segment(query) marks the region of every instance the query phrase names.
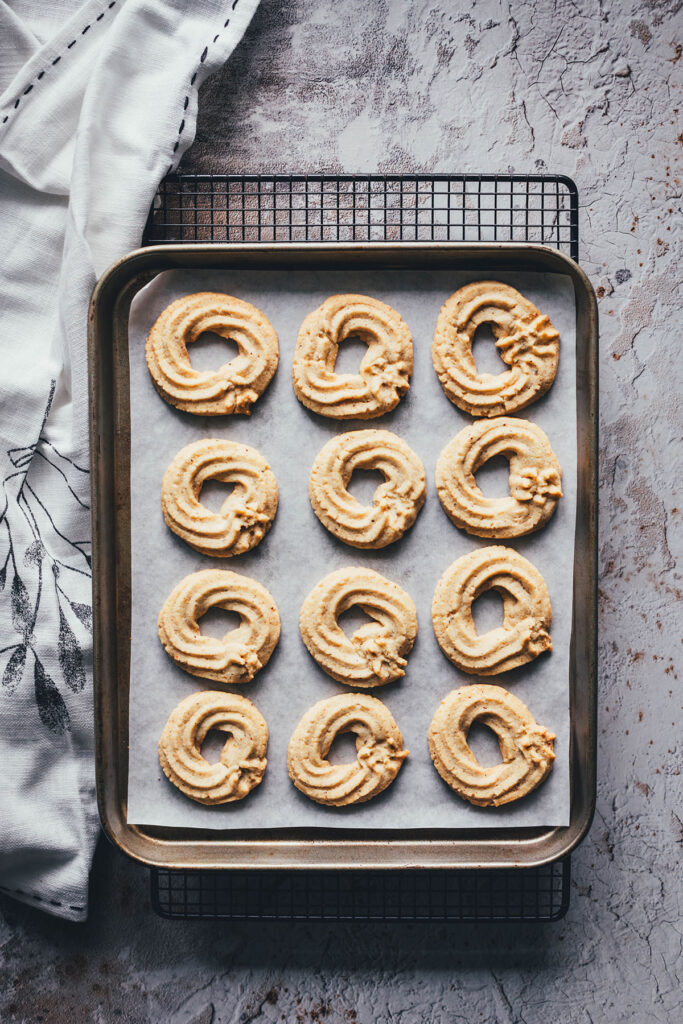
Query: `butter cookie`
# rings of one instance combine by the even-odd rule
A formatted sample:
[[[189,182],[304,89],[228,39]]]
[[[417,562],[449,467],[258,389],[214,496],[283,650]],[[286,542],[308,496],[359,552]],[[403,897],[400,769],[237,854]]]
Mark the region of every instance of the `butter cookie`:
[[[278,489],[276,479],[262,455],[254,448],[227,440],[205,439],[190,443],[178,453],[164,475],[161,492],[162,513],[169,528],[197,551],[209,556],[228,557],[241,554],[255,547],[269,530],[278,507]],[[218,512],[213,512],[200,502],[202,486],[211,479],[234,486]]]
[[[497,806],[520,799],[540,785],[551,771],[555,757],[553,748],[554,734],[536,722],[524,702],[499,686],[476,684],[453,690],[441,703],[429,728],[428,738],[431,757],[440,776],[460,796],[472,804],[480,806]],[[480,764],[467,742],[470,728],[476,722],[489,726],[497,736],[502,758],[501,763],[485,767]]]
[[[314,513],[328,530],[345,543],[356,548],[380,549],[398,540],[414,522],[425,500],[426,484],[422,462],[406,443],[396,435],[387,431],[367,429],[336,435],[322,448],[313,465],[309,481],[309,494]],[[363,505],[346,488],[355,469],[379,471],[385,479],[376,489],[372,505]]]
[[[359,567],[341,569],[325,577],[310,593],[303,604],[300,615],[300,629],[303,640],[313,658],[328,675],[340,682],[353,686],[366,688],[384,685],[405,675],[406,657],[412,648],[417,634],[417,613],[412,600],[402,588],[371,569]],[[349,638],[338,623],[339,616],[354,606],[359,607],[374,620],[361,626]]]
[[[186,296],[171,303],[157,319],[148,336],[146,344],[147,365],[157,391],[170,404],[183,411],[202,416],[249,413],[252,405],[267,387],[278,365],[278,338],[272,324],[260,310],[248,302],[223,293],[203,292]],[[239,354],[215,370],[202,371],[192,368],[187,348],[206,332],[211,332],[235,343]]]
[[[159,760],[165,775],[180,791],[193,800],[206,805],[216,805],[244,799],[250,791],[261,783],[265,771],[268,730],[265,720],[253,703],[244,697],[230,693],[204,691],[185,698],[174,710],[168,720],[159,740]],[[218,762],[210,763],[201,754],[202,745],[210,730],[225,732],[226,738]]]
[[[561,468],[547,437],[541,428],[525,419],[513,417],[497,417],[476,422],[462,429],[443,450],[437,462],[436,477],[437,491],[444,509],[455,525],[476,536],[501,539],[526,535],[542,528],[553,514],[561,494]],[[486,498],[476,483],[475,473],[490,459],[500,455],[508,459],[510,495],[502,498]]]
[[[544,651],[553,650],[549,631],[552,620],[550,599],[544,579],[532,563],[509,547],[491,546],[475,550],[455,561],[443,574],[437,585],[433,599],[432,614],[435,635],[443,652],[457,667],[466,672],[484,676],[495,675],[524,665]],[[477,633],[472,614],[472,605],[480,595],[491,588],[497,590],[504,601],[504,624],[481,635]]]
[[[454,293],[441,308],[433,341],[432,354],[435,369],[446,395],[455,405],[474,416],[497,416],[521,410],[543,395],[551,387],[556,374],[559,356],[559,334],[547,316],[516,290],[508,285],[492,281],[483,281],[466,285]],[[495,343],[502,359],[511,368],[497,375],[478,372],[472,353],[472,345],[477,328],[483,324],[489,324],[495,337]]]
[[[280,636],[280,620],[276,605],[268,590],[254,579],[227,570],[207,569],[188,575],[174,588],[161,609],[158,622],[159,637],[168,655],[189,674],[229,685],[249,682],[269,660]],[[238,614],[241,620],[239,627],[228,632],[220,639],[200,633],[199,619],[211,608],[218,608]]]
[[[403,749],[402,735],[388,708],[376,698],[363,694],[352,693],[331,697],[317,703],[306,712],[290,739],[287,762],[289,775],[296,787],[313,801],[329,806],[344,806],[367,801],[388,787],[396,776],[409,752]],[[355,733],[357,756],[355,762],[337,765],[327,761],[327,755],[336,737],[345,732]]]
[[[413,363],[413,350],[410,330],[397,312],[385,303],[364,295],[342,294],[329,297],[321,306],[306,317],[298,334],[293,363],[293,386],[298,399],[308,408],[321,415],[342,420],[375,418],[393,409],[409,389]],[[359,374],[337,373],[335,367],[339,345],[352,335],[367,343],[368,349],[361,362]]]

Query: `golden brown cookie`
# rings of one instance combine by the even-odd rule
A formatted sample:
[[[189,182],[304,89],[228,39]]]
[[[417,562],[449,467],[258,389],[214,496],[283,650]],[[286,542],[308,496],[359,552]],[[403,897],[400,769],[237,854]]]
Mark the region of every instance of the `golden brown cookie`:
[[[529,561],[514,550],[503,546],[491,546],[473,551],[455,561],[443,574],[437,585],[433,599],[432,614],[435,636],[445,655],[459,668],[466,672],[484,676],[495,675],[518,667],[532,660],[544,651],[553,650],[549,631],[552,620],[550,598],[543,577]],[[489,589],[496,589],[504,600],[504,624],[481,635],[477,634],[472,615],[472,605],[479,596]]]
[[[553,749],[554,734],[536,722],[524,703],[499,686],[476,684],[454,690],[442,701],[433,719],[428,733],[430,754],[437,770],[446,783],[465,800],[477,806],[497,806],[520,799],[540,785],[551,771],[555,757]],[[487,768],[480,765],[467,742],[470,727],[476,720],[489,727],[497,736],[503,761]]]
[[[269,660],[280,636],[280,620],[276,605],[268,590],[254,579],[230,571],[212,569],[196,572],[186,577],[174,588],[161,609],[158,622],[159,636],[168,655],[183,669],[192,675],[230,685],[249,682]],[[199,619],[211,608],[218,608],[237,613],[241,620],[240,626],[219,639],[200,633]]]
[[[305,600],[300,613],[300,630],[305,644],[314,659],[327,674],[342,683],[365,688],[380,686],[404,676],[407,655],[412,648],[417,634],[417,613],[411,598],[402,588],[373,570],[361,567],[350,567],[334,572],[318,583]],[[338,623],[338,617],[353,606],[361,607],[374,621],[359,627],[349,639]]]
[[[321,450],[312,467],[309,483],[309,495],[314,512],[328,530],[345,543],[357,548],[374,549],[382,548],[398,540],[413,523],[425,500],[426,488],[424,469],[420,459],[401,438],[391,432],[367,429],[336,435]],[[349,493],[347,486],[355,469],[380,471],[386,480],[377,487],[372,506],[365,506]]]
[[[385,303],[364,295],[345,294],[332,296],[305,318],[298,335],[293,364],[293,382],[295,393],[302,404],[321,415],[338,419],[368,419],[380,416],[394,408],[409,389],[413,363],[413,354],[411,333],[399,314]],[[335,368],[339,345],[353,335],[367,343],[368,349],[362,360],[359,374],[337,374]]]
[[[164,475],[161,492],[161,502],[164,518],[169,528],[193,548],[209,556],[228,557],[244,553],[257,545],[270,528],[278,506],[278,489],[275,477],[262,455],[254,448],[227,440],[204,439],[189,444],[178,453]],[[213,512],[200,502],[200,492],[208,479],[234,485],[219,512]]]
[[[538,530],[551,518],[561,494],[561,468],[546,435],[540,427],[522,418],[499,417],[473,423],[461,430],[443,450],[437,463],[436,474],[437,489],[443,508],[454,523],[472,535],[501,539],[521,536]],[[476,483],[475,474],[489,459],[504,455],[509,461],[510,496],[502,498],[486,498]]]
[[[253,703],[244,697],[230,693],[203,690],[186,698],[173,710],[159,739],[159,756],[162,769],[171,783],[192,800],[209,805],[221,804],[240,800],[261,783],[265,771],[268,730],[265,720]],[[218,763],[210,763],[201,754],[202,745],[211,729],[227,733]]]
[[[353,693],[335,696],[319,702],[306,712],[290,739],[287,764],[290,777],[297,788],[315,802],[329,806],[344,806],[367,801],[388,787],[396,776],[409,752],[403,749],[402,735],[387,707],[376,698],[363,694]],[[345,732],[356,733],[357,758],[353,763],[334,765],[327,760],[327,755],[336,737]]]
[[[521,410],[545,393],[554,382],[559,356],[559,334],[545,314],[512,287],[492,280],[467,284],[452,295],[440,309],[432,349],[434,367],[448,398],[460,408],[474,416],[497,416]],[[483,324],[490,324],[501,359],[511,367],[498,375],[478,373],[472,353],[472,345],[477,328]]]
[[[186,296],[171,303],[161,314],[150,331],[146,345],[146,357],[149,370],[157,390],[166,401],[180,410],[203,416],[239,413],[249,414],[251,406],[263,392],[274,374],[278,363],[278,340],[276,332],[264,314],[249,302],[221,293],[203,292]],[[200,371],[192,368],[187,347],[206,332],[212,332],[236,343],[239,354],[214,371]]]

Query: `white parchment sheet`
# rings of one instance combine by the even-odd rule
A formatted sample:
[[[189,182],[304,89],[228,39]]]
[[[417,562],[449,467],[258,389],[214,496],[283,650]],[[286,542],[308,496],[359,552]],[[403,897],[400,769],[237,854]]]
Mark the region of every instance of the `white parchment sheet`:
[[[440,651],[431,626],[431,601],[439,576],[458,556],[493,541],[475,539],[454,526],[441,508],[434,482],[436,459],[447,442],[472,419],[446,399],[432,366],[431,343],[440,306],[453,291],[482,274],[444,271],[188,271],[162,273],[134,299],[129,325],[131,410],[132,623],[128,821],[136,824],[223,829],[302,827],[394,829],[566,825],[569,821],[569,667],[576,488],[575,304],[572,280],[562,275],[496,273],[495,277],[516,287],[550,317],[562,337],[558,377],[548,394],[521,413],[544,428],[563,468],[563,496],[548,526],[531,536],[506,542],[532,561],[547,581],[553,609],[553,650],[523,668],[481,681],[504,686],[523,700],[538,721],[556,733],[556,761],[550,777],[530,796],[500,808],[477,808],[461,800],[439,777],[428,754],[427,731],[438,704],[451,689],[477,681],[456,669]],[[377,798],[355,807],[336,809],[319,806],[302,795],[289,780],[286,767],[287,742],[303,713],[315,702],[348,689],[328,677],[310,657],[299,635],[298,618],[303,600],[315,584],[335,568],[368,565],[404,587],[418,607],[419,633],[402,680],[367,692],[386,702],[400,728],[410,755],[393,784]],[[170,591],[187,574],[208,567],[226,568],[254,577],[270,589],[280,612],[283,633],[272,659],[250,684],[234,688],[257,704],[269,726],[268,766],[263,783],[242,802],[209,808],[190,801],[165,779],[158,762],[157,741],[171,711],[187,694],[213,685],[178,669],[161,647],[157,632],[157,614]],[[199,417],[176,411],[156,393],[145,363],[145,337],[158,315],[173,299],[202,290],[222,291],[252,302],[266,313],[280,337],[280,365],[272,382],[249,416]],[[328,420],[309,411],[296,400],[290,379],[296,335],[304,317],[329,295],[341,292],[365,293],[396,308],[412,330],[415,359],[410,391],[392,413],[368,422]],[[424,462],[429,492],[415,525],[396,543],[380,551],[358,551],[335,539],[317,520],[308,501],[309,469],[322,446],[334,433],[371,427],[391,430],[406,440]],[[165,526],[160,507],[160,486],[165,469],[182,446],[204,437],[227,438],[254,446],[267,458],[278,481],[281,503],[271,531],[256,549],[235,559],[210,559],[195,552]],[[225,362],[225,343],[216,339],[191,346],[193,365],[205,369]],[[501,758],[491,731],[479,726],[471,733],[472,747],[485,764]],[[490,495],[507,493],[507,461],[480,472],[478,482]],[[480,631],[502,619],[502,603],[496,594],[479,599],[475,614]],[[492,342],[477,339],[474,352],[480,369],[503,369]],[[351,372],[359,366],[363,345],[350,340],[340,354],[339,368]],[[331,759],[351,760],[351,744],[343,737]],[[375,484],[366,479],[356,496],[372,494]]]

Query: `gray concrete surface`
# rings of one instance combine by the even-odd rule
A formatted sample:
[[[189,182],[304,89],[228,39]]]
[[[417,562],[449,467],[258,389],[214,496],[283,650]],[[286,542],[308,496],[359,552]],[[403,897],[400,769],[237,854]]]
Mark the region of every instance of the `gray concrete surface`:
[[[187,170],[550,171],[573,175],[581,192],[582,261],[599,292],[601,320],[601,457],[599,785],[597,816],[589,836],[575,856],[571,909],[562,923],[547,927],[314,926],[168,923],[154,919],[148,907],[145,875],[102,844],[94,871],[91,921],[71,927],[7,900],[2,901],[0,991],[0,1021],[111,1021],[204,1024],[295,1022],[385,1024],[468,1022],[591,1024],[633,1021],[667,1024],[681,1019],[680,708],[677,552],[682,548],[675,487],[680,481],[680,338],[681,152],[681,4],[672,0],[479,2],[265,0],[231,64],[203,89],[198,140],[183,162]]]

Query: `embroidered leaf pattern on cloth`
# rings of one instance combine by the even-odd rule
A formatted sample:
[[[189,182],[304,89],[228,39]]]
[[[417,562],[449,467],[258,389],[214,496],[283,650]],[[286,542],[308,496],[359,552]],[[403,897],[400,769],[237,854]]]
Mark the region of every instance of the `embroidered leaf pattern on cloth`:
[[[88,507],[86,499],[88,474],[41,436],[35,444],[6,452],[13,470],[4,476],[0,520],[0,622],[4,625],[0,637],[0,699],[18,692],[30,693],[32,661],[36,723],[58,736],[71,729],[67,693],[80,693],[87,683],[84,650],[89,650],[92,625],[92,607],[82,599],[90,593],[91,563],[89,542],[70,537],[65,531],[64,522],[83,523]],[[53,626],[41,628],[41,609],[46,623],[59,622],[57,637]],[[49,509],[53,501],[59,503],[60,515],[57,521]],[[54,392],[54,381],[42,422],[47,420]]]
[[[68,622],[60,605],[59,610],[60,624],[59,628],[58,655],[65,682],[73,692],[78,692],[85,687],[85,676],[82,653],[76,637]]]
[[[27,649],[26,644],[21,644],[15,648],[8,661],[2,676],[2,686],[7,693],[12,693],[16,688],[21,680],[26,659]]]
[[[92,608],[88,605],[73,601],[69,601],[70,604],[75,614],[81,622],[88,630],[92,630]]]
[[[36,701],[40,718],[44,725],[53,732],[61,733],[68,729],[70,725],[69,715],[65,704],[54,682],[46,672],[40,660],[36,654],[34,665],[34,676]]]
[[[32,616],[32,608],[29,599],[28,592],[19,574],[15,569],[11,590],[11,606],[12,620],[15,630],[21,633],[26,632],[30,627]]]

